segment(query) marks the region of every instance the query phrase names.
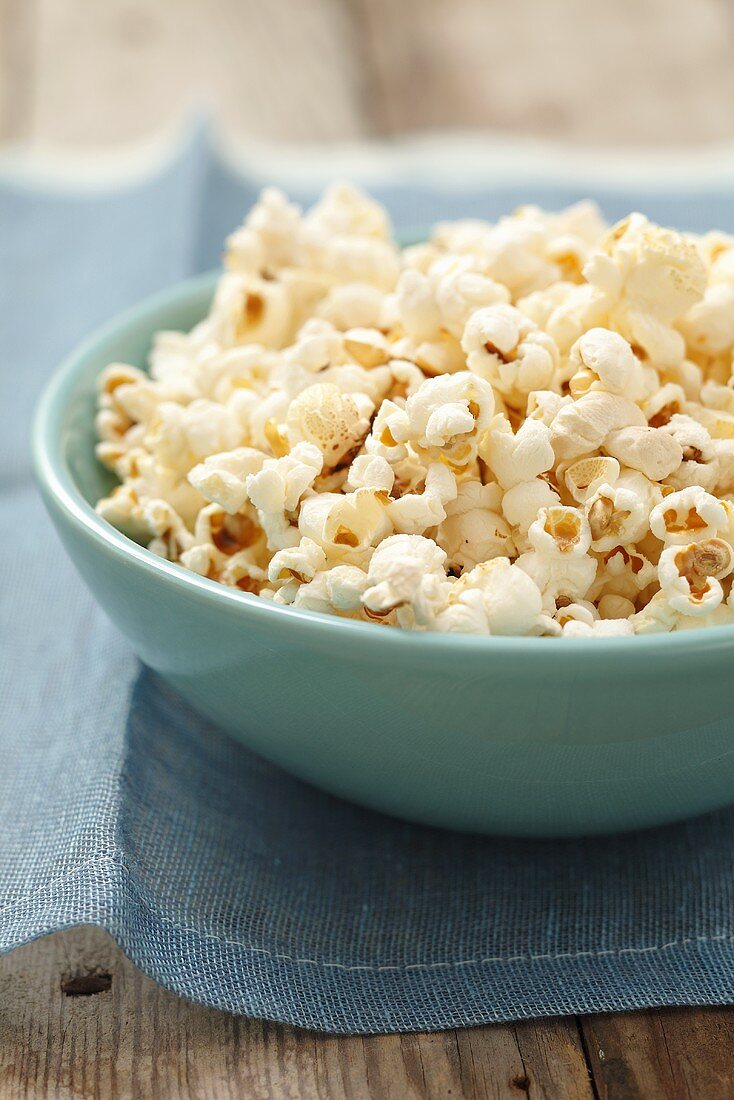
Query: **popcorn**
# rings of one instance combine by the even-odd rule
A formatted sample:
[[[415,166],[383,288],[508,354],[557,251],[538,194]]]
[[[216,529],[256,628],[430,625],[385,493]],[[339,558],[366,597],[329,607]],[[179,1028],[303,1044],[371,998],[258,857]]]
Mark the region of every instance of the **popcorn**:
[[[510,489],[515,485],[532,479],[552,469],[556,458],[550,440],[550,431],[541,420],[526,419],[514,435],[510,421],[501,413],[492,420],[487,431],[480,444],[480,455],[504,489]]]
[[[574,461],[564,469],[563,477],[567,490],[575,501],[581,504],[594,495],[601,485],[614,485],[619,477],[621,468],[619,463],[615,458],[608,456],[594,456]]]
[[[609,433],[605,438],[603,444],[604,449],[622,464],[639,471],[653,481],[662,481],[675,472],[683,460],[683,450],[674,436],[662,429],[632,425]]]
[[[719,232],[697,237],[656,226],[637,213],[608,230],[593,204],[583,203],[553,215],[528,205],[493,224],[472,219],[437,226],[429,241],[402,250],[394,243],[387,214],[379,204],[349,184],[336,184],[305,214],[276,189],[267,189],[226,245],[225,264],[208,315],[188,333],[161,332],[154,339],[146,372],[136,365],[113,362],[99,376],[96,454],[121,482],[97,503],[98,514],[156,553],[207,579],[279,604],[404,629],[458,633],[593,639],[734,624],[734,238]]]
[[[617,333],[603,328],[592,328],[577,340],[571,349],[569,359],[576,371],[570,379],[570,389],[573,396],[577,397],[592,390],[600,390],[633,398],[643,391],[642,369],[628,342]]]
[[[603,483],[586,501],[584,507],[591,535],[591,549],[595,552],[605,552],[621,544],[635,543],[644,536],[649,528],[649,517],[650,505],[648,493],[636,491],[632,486],[619,484],[613,487]]]
[[[514,550],[510,528],[504,518],[492,509],[498,498],[493,485],[484,485],[478,480],[471,479],[462,483],[455,499],[445,506],[446,517],[438,528],[435,539],[438,545],[446,551],[449,569],[461,571],[469,570],[480,564],[496,557],[507,556]]]
[[[571,637],[578,638],[593,638],[614,637],[631,635],[634,631],[632,626],[628,621],[621,619],[611,619],[609,620],[597,620],[590,624],[581,621],[571,620],[564,625],[562,635],[565,639]]]
[[[478,442],[494,411],[494,398],[490,384],[467,371],[456,374],[428,379],[407,401],[403,410],[398,409],[385,422],[394,443],[412,443],[423,458],[444,461],[455,467],[464,468],[476,457]]]
[[[294,519],[301,498],[312,486],[323,465],[323,456],[314,444],[302,443],[295,446],[290,454],[279,459],[266,458],[259,472],[248,475],[246,482],[247,496],[257,510],[260,523],[267,537],[268,546],[274,550],[296,545],[299,540]]]
[[[368,585],[361,598],[366,614],[371,618],[381,619],[395,612],[401,624],[426,626],[431,622],[435,613],[446,604],[448,585],[444,570],[447,555],[434,542],[419,535],[400,534],[388,537],[377,547],[371,558],[368,574]]]
[[[297,546],[283,549],[276,552],[271,559],[267,569],[268,580],[273,584],[279,581],[289,581],[294,579],[301,583],[307,583],[313,579],[316,573],[326,568],[326,557],[321,547],[308,537],[303,537]]]
[[[301,505],[298,523],[300,531],[322,547],[330,560],[361,564],[370,549],[392,532],[393,528],[386,506],[388,499],[383,492],[370,489],[358,489],[350,493],[321,493],[308,497]]]
[[[553,340],[516,308],[505,304],[497,304],[477,311],[470,316],[463,333],[461,342],[469,369],[490,383],[505,397],[511,399],[547,388],[552,384],[559,361],[558,349]]]
[[[261,469],[266,457],[257,449],[244,447],[228,452],[211,455],[189,471],[188,479],[192,486],[207,500],[221,506],[226,512],[233,514],[240,511],[248,500],[247,478]]]
[[[396,500],[387,502],[386,512],[396,532],[408,534],[421,534],[428,528],[442,523],[447,516],[446,505],[457,496],[456,477],[446,465],[437,462],[430,464],[426,472],[424,488],[422,492],[406,492]]]
[[[691,486],[668,495],[650,511],[650,527],[654,535],[667,544],[684,545],[693,540],[713,538],[718,532],[727,529],[728,513],[724,503],[698,486]]]
[[[660,585],[670,607],[684,615],[699,616],[710,614],[723,600],[723,590],[719,581],[734,569],[734,549],[724,540],[713,538],[683,546],[677,545],[667,547],[661,554],[658,570]]]
[[[584,556],[592,543],[592,531],[588,518],[580,509],[564,506],[554,506],[540,509],[537,518],[528,530],[528,538],[533,548],[540,554],[550,557],[572,558]]]
[[[373,403],[363,394],[342,394],[334,384],[322,383],[308,387],[289,404],[286,420],[286,435],[290,445],[305,441],[318,447],[323,456],[324,464],[328,467],[336,466],[353,450],[360,447],[370,427],[370,417],[374,409]]]
[[[559,409],[550,426],[550,440],[557,458],[568,460],[596,452],[613,432],[629,427],[646,426],[646,420],[641,410],[636,404],[624,397],[603,392],[592,391],[565,405]]]
[[[478,565],[460,578],[452,588],[449,599],[452,604],[476,589],[481,594],[490,634],[500,635],[527,635],[535,625],[542,609],[542,599],[540,590],[531,577],[506,557],[496,557]]]

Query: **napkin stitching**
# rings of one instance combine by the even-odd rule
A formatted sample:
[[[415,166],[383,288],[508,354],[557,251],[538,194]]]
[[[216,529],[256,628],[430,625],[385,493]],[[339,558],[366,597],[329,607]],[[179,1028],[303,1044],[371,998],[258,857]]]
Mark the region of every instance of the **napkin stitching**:
[[[158,920],[169,925],[176,931],[202,937],[218,944],[233,947],[273,959],[291,962],[297,965],[308,965],[345,971],[394,972],[476,966],[498,963],[503,964],[542,961],[647,954],[703,943],[734,942],[734,935],[726,933],[713,936],[687,937],[657,945],[570,952],[523,954],[508,956],[489,956],[471,959],[441,961],[434,963],[393,964],[375,965],[332,962],[280,953],[182,924],[155,910],[143,896],[133,877],[130,867],[114,855],[101,852],[94,854],[82,863],[21,898],[0,909],[0,915],[23,904],[52,887],[64,882],[95,861],[109,862],[124,873],[139,902]]]

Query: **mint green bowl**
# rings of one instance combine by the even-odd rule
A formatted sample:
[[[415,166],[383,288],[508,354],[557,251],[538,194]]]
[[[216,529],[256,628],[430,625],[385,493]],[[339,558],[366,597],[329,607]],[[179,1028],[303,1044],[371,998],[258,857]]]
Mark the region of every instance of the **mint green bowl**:
[[[545,836],[578,835],[655,825],[707,811],[734,801],[734,728],[731,721],[734,626],[670,635],[586,641],[418,634],[281,607],[199,577],[146,551],[96,516],[93,503],[111,487],[111,477],[94,459],[95,376],[113,359],[144,366],[153,333],[160,328],[188,329],[206,313],[216,277],[210,275],[181,285],[142,304],[102,328],[68,358],[49,383],[37,410],[33,439],[37,472],[47,508],[73,561],[97,600],[144,661],[177,689],[196,708],[250,748],[311,783],[349,799],[415,821],[488,833]]]

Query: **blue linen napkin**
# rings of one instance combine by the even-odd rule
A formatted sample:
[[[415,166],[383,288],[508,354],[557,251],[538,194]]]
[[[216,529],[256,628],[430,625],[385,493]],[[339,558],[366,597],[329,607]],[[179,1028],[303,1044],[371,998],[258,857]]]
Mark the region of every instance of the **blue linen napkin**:
[[[196,130],[168,161],[115,185],[40,182],[10,165],[0,172],[0,517],[1,636],[0,646],[0,951],[69,925],[92,922],[108,930],[134,962],[160,983],[191,999],[236,1012],[344,1033],[429,1029],[554,1014],[625,1009],[650,1005],[730,1003],[734,998],[734,809],[665,829],[613,838],[558,842],[528,842],[464,836],[401,823],[323,795],[253,755],[198,717],[138,662],[76,577],[46,519],[32,482],[27,442],[31,409],[40,388],[62,355],[90,328],[150,292],[215,263],[223,238],[254,198],[265,170],[244,171],[213,151],[205,131]],[[406,152],[384,153],[367,175],[371,190],[386,202],[400,228],[467,213],[492,217],[524,201],[557,208],[592,189],[590,181],[550,179],[544,168],[515,175],[490,160],[479,173],[468,157],[459,181],[425,183]],[[640,206],[658,220],[699,230],[716,225],[734,231],[734,172],[695,187],[645,180],[592,188],[610,218]],[[281,170],[296,198],[308,202],[318,189],[318,173],[304,165]]]

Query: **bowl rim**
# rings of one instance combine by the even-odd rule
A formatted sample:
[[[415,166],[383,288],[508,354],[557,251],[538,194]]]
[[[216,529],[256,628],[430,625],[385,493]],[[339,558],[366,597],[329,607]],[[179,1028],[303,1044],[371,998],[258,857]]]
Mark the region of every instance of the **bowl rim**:
[[[215,270],[187,279],[149,296],[97,327],[64,358],[46,383],[37,402],[32,424],[32,453],[36,476],[41,488],[72,523],[81,527],[99,546],[134,563],[138,567],[219,606],[235,610],[256,622],[290,624],[293,630],[315,630],[332,637],[336,644],[351,637],[370,648],[378,646],[382,652],[414,650],[415,654],[492,656],[503,653],[548,658],[597,665],[614,657],[644,653],[669,656],[694,647],[698,654],[734,644],[734,624],[679,632],[620,637],[556,639],[532,636],[478,635],[407,630],[342,618],[334,615],[280,605],[198,575],[149,551],[102,519],[79,491],[61,451],[61,432],[69,399],[80,373],[102,343],[124,335],[130,327],[153,323],[159,313],[189,300],[193,306],[211,294],[222,271]]]

